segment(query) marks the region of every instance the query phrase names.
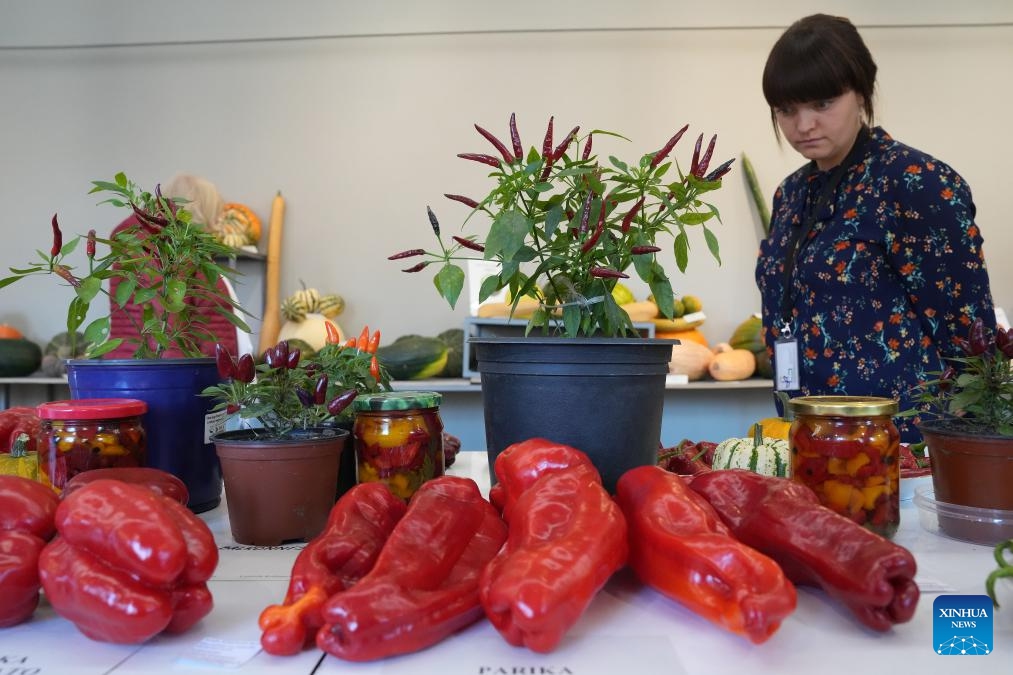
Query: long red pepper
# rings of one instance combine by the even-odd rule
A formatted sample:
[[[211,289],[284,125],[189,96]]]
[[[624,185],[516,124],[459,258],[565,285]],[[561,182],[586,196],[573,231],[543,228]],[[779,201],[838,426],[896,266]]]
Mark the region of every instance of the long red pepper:
[[[575,126],[555,149],[552,156],[554,162],[558,161],[562,156],[569,145],[573,140],[579,130],[580,126]]]
[[[621,226],[621,232],[625,234],[629,231],[632,221],[645,202],[646,197],[641,197],[634,205],[624,217]]]
[[[797,599],[795,589],[775,561],[735,539],[706,500],[691,490],[681,477],[656,466],[641,466],[626,472],[617,483],[616,499],[628,521],[630,549],[629,565],[643,582],[712,622],[755,643],[763,643],[778,629],[784,618],[794,611]]]
[[[497,168],[499,168],[501,164],[500,160],[491,155],[478,153],[460,153],[456,156],[469,160],[485,164]]]
[[[514,158],[516,161],[520,161],[523,157],[523,149],[516,122],[516,117],[515,113],[511,113],[509,124],[510,134],[513,148]]]
[[[649,166],[653,168],[660,164],[670,153],[674,146],[681,138],[688,128],[688,124],[681,129],[657,152],[654,155]]]
[[[391,532],[407,510],[404,501],[394,495],[384,483],[370,482],[356,485],[343,495],[333,507],[324,530],[299,553],[292,567],[289,586],[283,604],[266,607],[260,615],[261,643],[265,651],[275,655],[290,655],[314,644],[317,631],[325,624],[320,610],[328,598],[351,587],[371,570]]]
[[[594,247],[604,230],[606,203],[603,199],[601,206],[598,220],[595,228],[592,234],[584,243],[581,248],[581,253],[586,253]]]
[[[62,249],[63,236],[59,226],[56,213],[54,215],[51,222],[53,237],[53,241],[51,249],[51,256],[53,257],[58,256]]]
[[[326,625],[317,633],[317,646],[330,654],[349,661],[367,661],[418,651],[434,644],[480,619],[484,613],[479,598],[479,576],[503,544],[507,535],[505,524],[471,479],[453,476],[441,476],[424,483],[412,497],[406,513],[392,531],[371,571],[349,590],[333,595],[321,610]]]
[[[914,614],[920,594],[915,580],[916,562],[910,552],[819,503],[815,493],[805,486],[787,479],[764,476],[744,470],[722,470],[694,476],[689,486],[710,503],[737,539],[776,560],[795,584],[821,587],[828,595],[844,604],[861,623],[875,630],[886,631],[894,624],[909,621]]]
[[[462,195],[445,193],[444,196],[451,200],[459,202],[464,204],[472,208],[478,208],[479,204],[476,200]]]
[[[497,138],[492,134],[477,124],[475,124],[475,129],[495,147],[500,153],[507,164],[510,164],[514,159],[507,147]]]
[[[455,242],[466,248],[480,252],[484,252],[485,248],[484,246],[473,241],[456,235],[452,237]]]
[[[588,134],[583,151],[581,157],[582,160],[588,160],[590,156],[592,148],[593,133]]]

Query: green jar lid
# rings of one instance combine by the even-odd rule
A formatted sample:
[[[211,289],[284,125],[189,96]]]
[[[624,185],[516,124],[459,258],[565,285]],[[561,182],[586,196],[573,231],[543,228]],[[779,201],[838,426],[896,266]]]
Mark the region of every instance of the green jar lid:
[[[355,412],[374,411],[392,411],[417,409],[438,408],[442,400],[442,395],[436,392],[424,391],[395,391],[370,394],[361,394],[353,400],[352,407]]]
[[[855,417],[863,417],[889,415],[896,415],[899,409],[898,401],[890,398],[867,396],[803,396],[790,399],[788,403],[788,409],[796,415],[809,415]]]

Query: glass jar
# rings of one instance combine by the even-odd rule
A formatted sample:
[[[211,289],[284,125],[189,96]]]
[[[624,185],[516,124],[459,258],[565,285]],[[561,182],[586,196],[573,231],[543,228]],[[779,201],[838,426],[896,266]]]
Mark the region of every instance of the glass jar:
[[[48,448],[40,448],[40,476],[43,481],[48,481],[57,492],[61,492],[67,481],[82,472],[92,469],[116,467],[138,467],[146,464],[146,435],[140,418],[147,410],[147,404],[142,400],[110,398],[56,401],[41,404],[36,408],[43,425],[43,430],[48,440]]]
[[[359,395],[352,403],[355,414],[353,433],[358,483],[378,481],[386,482],[394,494],[408,500],[425,481],[444,474],[443,424],[438,411],[443,396],[437,392],[405,391]]]
[[[788,434],[792,460],[792,479],[813,489],[822,504],[885,537],[890,537],[896,532],[900,518],[899,495],[899,431],[891,419],[898,411],[898,402],[888,398],[859,396],[803,396],[789,400],[788,408],[795,416]]]

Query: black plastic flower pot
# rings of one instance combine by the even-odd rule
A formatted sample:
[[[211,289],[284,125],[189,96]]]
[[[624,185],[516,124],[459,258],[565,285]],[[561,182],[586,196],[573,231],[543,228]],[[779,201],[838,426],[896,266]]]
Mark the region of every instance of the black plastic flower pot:
[[[469,342],[475,350],[481,379],[487,447],[492,478],[496,456],[509,445],[537,436],[572,446],[586,453],[597,468],[608,491],[614,492],[617,479],[630,468],[657,463],[664,402],[665,382],[673,346],[678,340],[637,338],[472,337]]]

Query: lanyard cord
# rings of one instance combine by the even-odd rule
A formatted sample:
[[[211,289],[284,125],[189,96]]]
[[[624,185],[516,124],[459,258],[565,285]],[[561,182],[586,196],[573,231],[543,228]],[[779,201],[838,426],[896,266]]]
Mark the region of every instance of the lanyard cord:
[[[791,337],[790,325],[793,305],[792,282],[798,256],[803,242],[815,225],[819,215],[835,193],[847,170],[859,161],[863,154],[869,137],[869,129],[864,124],[860,129],[855,141],[847,156],[836,168],[821,191],[819,197],[808,211],[805,219],[788,247],[784,267],[783,290],[780,309],[781,324],[780,329],[782,337]],[[814,163],[810,173],[816,170]]]

